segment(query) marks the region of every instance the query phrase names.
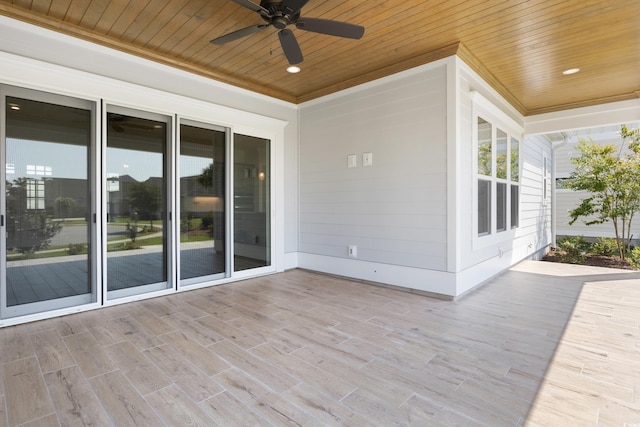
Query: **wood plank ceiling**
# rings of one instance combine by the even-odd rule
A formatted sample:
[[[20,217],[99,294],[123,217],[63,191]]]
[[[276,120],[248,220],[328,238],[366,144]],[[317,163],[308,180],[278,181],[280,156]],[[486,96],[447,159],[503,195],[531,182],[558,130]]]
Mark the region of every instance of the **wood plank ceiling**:
[[[302,16],[345,21],[364,26],[366,30],[362,40],[345,39],[293,29],[305,57],[300,74],[289,74],[275,28],[271,27],[237,41],[220,46],[209,44],[210,40],[234,30],[263,22],[258,14],[227,0],[0,0],[0,14],[25,21],[291,102],[299,103],[456,53],[484,77],[523,114],[528,115],[608,102],[638,98],[640,94],[640,0],[626,0],[310,0],[302,10]],[[565,77],[561,71],[574,67],[581,68],[579,73]]]

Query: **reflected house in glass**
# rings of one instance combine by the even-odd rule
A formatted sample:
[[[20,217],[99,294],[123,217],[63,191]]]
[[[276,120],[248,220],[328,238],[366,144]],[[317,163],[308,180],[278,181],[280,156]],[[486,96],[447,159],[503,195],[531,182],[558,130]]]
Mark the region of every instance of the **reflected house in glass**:
[[[108,214],[116,212],[126,216],[130,216],[131,209],[130,208],[130,198],[129,200],[130,184],[139,182],[129,175],[123,175],[121,176],[115,176],[107,178],[108,183],[107,192]],[[116,219],[110,216],[109,221],[111,221]]]
[[[44,180],[45,184],[45,206],[52,206],[53,217],[61,219],[72,218],[83,218],[90,204],[86,190],[86,184],[83,180],[70,178],[62,178],[52,177]],[[67,199],[66,206],[60,203],[62,199]]]
[[[221,205],[224,201],[221,195],[224,193],[219,189],[215,190],[219,185],[214,187],[214,195],[210,195],[211,191],[201,183],[202,174],[180,178],[181,198],[181,207],[190,217],[201,218],[212,212],[221,211],[225,208]]]

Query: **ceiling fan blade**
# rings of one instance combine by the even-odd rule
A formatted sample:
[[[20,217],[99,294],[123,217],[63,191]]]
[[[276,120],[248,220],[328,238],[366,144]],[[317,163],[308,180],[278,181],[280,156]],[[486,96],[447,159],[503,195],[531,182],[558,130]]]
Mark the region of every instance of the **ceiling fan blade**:
[[[258,4],[251,2],[253,1],[247,0],[232,0],[239,5],[244,7],[250,10],[268,15],[269,15],[269,11],[265,8]]]
[[[214,39],[209,42],[217,45],[222,45],[229,42],[234,41],[241,38],[255,33],[267,27],[269,25],[256,25],[237,30],[227,34]]]
[[[303,62],[303,56],[300,48],[295,36],[292,31],[287,29],[282,29],[278,34],[283,51],[286,57],[290,64],[294,65]]]
[[[283,0],[282,5],[282,7],[286,14],[293,15],[298,12],[305,6],[308,1],[309,0]]]
[[[317,18],[300,18],[296,24],[297,28],[302,30],[335,36],[355,39],[359,39],[364,35],[365,28],[359,25],[342,22]]]

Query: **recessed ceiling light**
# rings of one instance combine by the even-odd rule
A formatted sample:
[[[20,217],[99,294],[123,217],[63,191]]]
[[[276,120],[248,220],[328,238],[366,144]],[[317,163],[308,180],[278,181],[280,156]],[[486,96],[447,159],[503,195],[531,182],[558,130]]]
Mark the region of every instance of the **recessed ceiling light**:
[[[567,69],[562,72],[563,75],[569,75],[574,74],[579,72],[581,70],[578,68],[569,68],[571,69]]]
[[[288,66],[286,70],[290,73],[299,73],[301,71],[300,67],[294,66]]]

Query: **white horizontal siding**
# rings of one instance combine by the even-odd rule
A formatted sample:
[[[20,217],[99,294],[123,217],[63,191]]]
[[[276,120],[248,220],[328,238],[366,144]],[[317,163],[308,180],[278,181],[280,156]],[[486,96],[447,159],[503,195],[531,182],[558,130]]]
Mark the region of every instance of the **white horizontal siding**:
[[[615,237],[615,232],[613,223],[609,221],[601,224],[586,225],[585,222],[590,220],[595,217],[579,217],[573,224],[569,224],[571,218],[569,212],[577,207],[584,198],[588,197],[589,193],[585,192],[574,192],[570,190],[557,190],[556,195],[556,235],[561,236],[608,237]],[[637,239],[640,235],[640,216],[633,219],[631,234]]]
[[[302,105],[300,109],[300,236],[299,247],[301,252],[311,255],[348,258],[347,245],[357,245],[357,261],[440,270],[446,270],[446,66],[440,65],[370,87]],[[363,167],[362,153],[373,152],[373,166]],[[347,155],[357,155],[357,168],[347,168]]]
[[[461,259],[459,263],[458,293],[466,291],[491,276],[546,247],[550,242],[551,204],[550,191],[548,202],[543,204],[542,178],[543,150],[551,160],[551,149],[547,139],[538,137],[526,137],[521,141],[520,154],[521,169],[519,182],[520,190],[520,207],[519,226],[515,231],[510,230],[490,236],[488,240],[476,239],[473,233],[477,208],[474,204],[474,193],[477,189],[477,177],[473,175],[474,152],[472,131],[474,110],[471,92],[479,92],[492,102],[496,102],[495,108],[521,125],[523,118],[507,106],[500,99],[480,78],[463,65],[460,77],[460,90],[459,97],[461,151],[459,154],[462,167],[461,182],[469,184],[459,187],[462,194],[459,219],[461,231],[459,241]],[[547,189],[551,190],[551,183],[549,178]]]

